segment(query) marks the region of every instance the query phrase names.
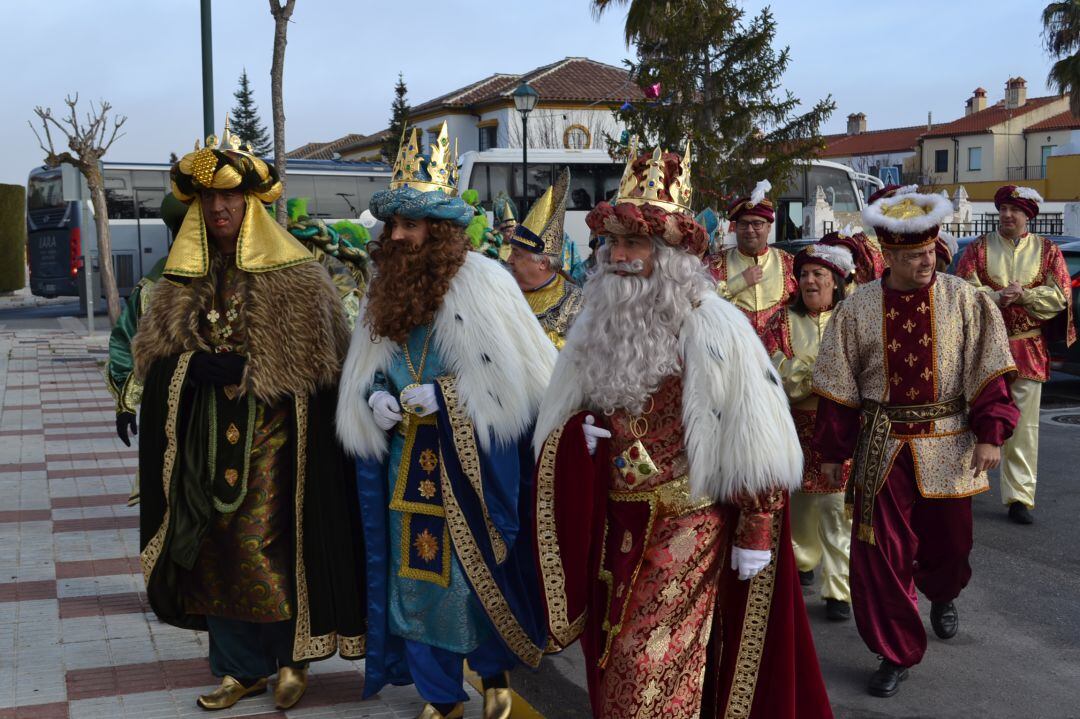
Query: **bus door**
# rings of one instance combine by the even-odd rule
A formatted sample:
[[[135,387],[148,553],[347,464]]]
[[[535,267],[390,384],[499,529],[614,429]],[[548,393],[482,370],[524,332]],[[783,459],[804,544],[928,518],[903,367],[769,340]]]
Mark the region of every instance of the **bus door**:
[[[135,187],[134,198],[137,215],[137,239],[138,247],[136,267],[137,276],[136,281],[147,274],[158,260],[167,255],[169,247],[169,233],[161,218],[161,207],[166,191],[158,187],[152,188],[143,188]]]

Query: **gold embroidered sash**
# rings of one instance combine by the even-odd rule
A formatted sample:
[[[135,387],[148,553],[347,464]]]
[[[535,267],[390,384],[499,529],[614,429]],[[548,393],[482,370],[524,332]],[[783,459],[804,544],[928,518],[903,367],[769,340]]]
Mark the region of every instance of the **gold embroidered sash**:
[[[847,489],[846,504],[853,506],[856,486],[860,492],[858,539],[872,545],[876,544],[872,522],[875,497],[883,485],[886,477],[885,448],[894,423],[918,423],[938,420],[961,414],[967,410],[966,400],[962,395],[939,402],[915,405],[886,405],[870,400],[864,400],[862,406],[862,426],[856,446],[851,477]]]

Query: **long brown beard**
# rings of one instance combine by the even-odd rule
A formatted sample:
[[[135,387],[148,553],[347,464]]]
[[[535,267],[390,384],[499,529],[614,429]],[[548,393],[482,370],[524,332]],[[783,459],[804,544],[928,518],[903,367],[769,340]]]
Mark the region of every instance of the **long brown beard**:
[[[467,257],[468,243],[463,231],[452,223],[442,221],[429,224],[429,236],[417,250],[389,239],[389,228],[384,230],[370,255],[377,270],[368,290],[368,309],[366,322],[374,336],[385,337],[399,343],[405,342],[412,329],[432,322],[454,277]]]

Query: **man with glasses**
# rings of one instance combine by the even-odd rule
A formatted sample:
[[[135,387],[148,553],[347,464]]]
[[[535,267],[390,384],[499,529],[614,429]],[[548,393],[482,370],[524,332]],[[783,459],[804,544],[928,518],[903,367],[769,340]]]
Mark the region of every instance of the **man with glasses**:
[[[757,334],[761,336],[771,317],[780,310],[797,289],[793,271],[793,257],[787,252],[769,247],[768,240],[775,216],[774,205],[765,195],[771,188],[769,181],[760,181],[750,196],[738,199],[728,210],[728,217],[735,227],[737,245],[706,258],[708,266],[717,284],[718,293],[737,307],[749,318]]]

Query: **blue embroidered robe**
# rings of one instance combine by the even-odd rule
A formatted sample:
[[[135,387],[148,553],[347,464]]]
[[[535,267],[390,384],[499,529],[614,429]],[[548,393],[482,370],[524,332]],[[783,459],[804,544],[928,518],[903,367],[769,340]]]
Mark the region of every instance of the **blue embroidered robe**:
[[[480,449],[471,423],[460,406],[454,377],[447,374],[432,337],[420,382],[436,384],[439,412],[424,418],[412,417],[391,431],[390,454],[385,462],[358,460],[357,475],[366,546],[368,589],[368,631],[364,695],[371,696],[387,683],[402,685],[411,682],[403,651],[403,639],[413,640],[466,655],[495,632],[509,653],[531,667],[539,663],[546,635],[538,583],[531,553],[532,479],[531,430],[512,444],[493,443],[488,453]],[[396,397],[414,380],[401,353],[386,372],[378,374],[371,391],[386,390]],[[407,339],[412,366],[419,370],[427,327],[418,327]]]

